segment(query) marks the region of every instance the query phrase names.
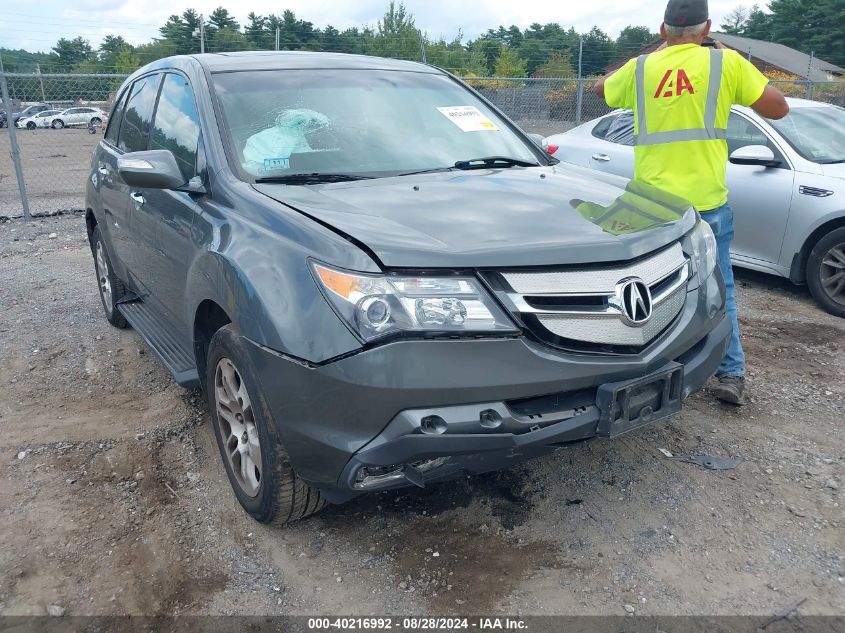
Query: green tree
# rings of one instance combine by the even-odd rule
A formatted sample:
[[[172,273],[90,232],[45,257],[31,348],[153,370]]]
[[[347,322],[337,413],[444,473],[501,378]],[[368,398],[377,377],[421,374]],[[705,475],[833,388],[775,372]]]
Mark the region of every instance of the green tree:
[[[660,35],[651,31],[648,27],[642,26],[628,26],[621,31],[615,42],[615,49],[614,53],[617,58],[628,58],[634,55],[637,51],[659,39]]]
[[[174,54],[171,44],[164,40],[154,40],[148,43],[135,47],[134,55],[138,58],[139,65],[144,65],[160,59]],[[198,52],[199,48],[194,52]]]
[[[71,40],[64,38],[60,38],[57,43],[52,49],[55,56],[51,64],[55,69],[67,72],[82,65],[89,65],[97,62],[96,54],[88,40],[79,36]]]
[[[587,34],[583,35],[583,50],[582,75],[587,76],[591,75],[604,74],[607,67],[614,56],[615,47],[614,42],[606,33],[597,27],[593,27]]]
[[[755,39],[769,39],[769,33],[771,26],[771,15],[762,11],[758,5],[754,5],[750,11],[749,16],[744,25],[743,30],[739,35]]]
[[[359,31],[356,27],[351,27],[343,31],[340,35],[340,39],[341,47],[339,52],[358,54],[364,53],[365,48],[365,43],[367,39],[372,37],[372,31],[367,29],[363,32]]]
[[[266,17],[250,12],[247,17],[248,23],[244,28],[244,34],[247,40],[253,48],[261,50],[272,50],[275,46],[275,30],[270,31],[268,27],[268,21]]]
[[[100,45],[98,51],[99,69],[106,72],[121,73],[132,72],[140,66],[140,59],[135,53],[135,48],[131,45],[120,35],[106,35]]]
[[[577,76],[577,71],[573,68],[568,51],[565,54],[558,51],[554,51],[546,63],[538,67],[531,76],[539,78],[545,77],[550,78],[572,78]]]
[[[210,15],[205,29],[206,47],[207,52],[218,52],[240,50],[251,47],[251,42],[241,31],[238,23],[224,7],[218,7]]]
[[[409,60],[421,60],[421,34],[415,24],[413,15],[408,12],[403,2],[396,3],[391,0],[383,17],[377,24],[377,29],[372,42],[374,54],[385,57]]]
[[[210,31],[227,29],[234,30],[239,30],[239,24],[224,7],[218,7],[210,14],[208,21],[208,29]]]
[[[465,74],[471,72],[477,76],[484,74],[482,67],[470,68],[470,62],[471,52],[462,44],[463,36],[460,32],[452,41],[447,42],[443,39],[433,42],[426,42],[426,54],[428,63],[432,64],[456,74]]]
[[[483,75],[492,76],[495,72],[496,62],[500,55],[503,45],[501,41],[495,37],[487,35],[477,39],[468,45],[474,59],[475,63],[483,65],[484,70]]]
[[[200,51],[200,44],[199,37],[193,34],[200,31],[200,15],[193,9],[188,9],[180,15],[171,15],[159,31],[162,36],[163,46],[169,49],[168,54],[171,55],[196,53]]]
[[[527,77],[527,62],[519,56],[517,52],[508,47],[502,47],[499,56],[496,61],[495,70],[495,76],[500,77]]]

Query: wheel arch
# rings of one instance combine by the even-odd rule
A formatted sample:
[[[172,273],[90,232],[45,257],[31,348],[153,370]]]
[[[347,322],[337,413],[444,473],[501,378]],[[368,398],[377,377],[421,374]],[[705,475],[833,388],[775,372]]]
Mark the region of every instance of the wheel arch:
[[[828,220],[821,224],[811,232],[802,245],[801,249],[794,255],[790,271],[790,280],[796,284],[802,284],[806,283],[806,275],[807,267],[810,255],[814,247],[825,235],[834,230],[845,227],[845,211],[843,214]]]
[[[233,322],[228,313],[216,301],[209,299],[205,299],[196,307],[193,323],[193,346],[196,364],[200,385],[205,389],[206,362],[211,339],[218,330]]]

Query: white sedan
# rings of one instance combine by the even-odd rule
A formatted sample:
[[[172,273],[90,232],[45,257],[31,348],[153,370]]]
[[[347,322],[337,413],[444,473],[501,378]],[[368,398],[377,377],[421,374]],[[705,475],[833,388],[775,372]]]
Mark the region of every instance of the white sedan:
[[[806,283],[819,304],[832,313],[845,318],[845,109],[828,104],[788,98],[791,113],[780,121],[767,121],[748,108],[735,106],[730,115],[726,134],[731,161],[727,169],[727,183],[734,212],[735,236],[731,250],[731,261],[735,265],[785,277],[796,283]],[[628,178],[634,176],[634,116],[630,111],[617,111],[564,133],[548,137],[543,142],[549,152],[563,161]]]
[[[72,126],[87,126],[91,125],[96,126],[108,119],[108,113],[98,107],[88,106],[75,106],[67,109],[54,116],[50,117],[50,127],[57,129]]]
[[[61,110],[45,110],[32,116],[18,119],[15,127],[30,129],[50,127],[53,117],[61,113]]]

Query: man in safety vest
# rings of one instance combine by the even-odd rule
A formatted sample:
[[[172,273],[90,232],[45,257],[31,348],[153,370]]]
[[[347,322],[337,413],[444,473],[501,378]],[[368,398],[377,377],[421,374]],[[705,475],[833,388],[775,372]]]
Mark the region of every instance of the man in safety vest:
[[[768,84],[768,80],[746,59],[718,43],[713,47],[702,46],[711,28],[707,0],[670,0],[661,26],[662,46],[652,54],[633,59],[620,69],[599,80],[593,90],[612,107],[634,110],[635,116],[635,178],[690,200],[713,230],[718,244],[720,267],[727,290],[727,311],[733,323],[733,333],[727,353],[717,373],[719,383],[714,392],[720,400],[737,405],[744,404],[745,358],[739,336],[734,295],[734,281],[729,252],[733,233],[733,213],[729,205],[726,178],[728,155],[726,136],[730,108],[734,104],[749,106],[764,118],[779,119],[787,115],[789,108],[782,93]]]

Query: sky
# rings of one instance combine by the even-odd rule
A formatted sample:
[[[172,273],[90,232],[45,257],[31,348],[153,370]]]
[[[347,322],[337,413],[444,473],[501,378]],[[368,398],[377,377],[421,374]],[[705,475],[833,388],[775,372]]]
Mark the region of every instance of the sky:
[[[0,47],[48,52],[60,37],[84,36],[96,49],[105,34],[121,35],[130,43],[141,44],[159,35],[158,29],[170,15],[191,7],[207,15],[218,6],[225,6],[243,25],[250,10],[263,15],[290,9],[301,19],[312,21],[318,28],[330,24],[339,29],[354,26],[375,25],[384,13],[389,0],[245,0],[235,3],[218,0],[196,0],[183,3],[170,0],[42,0],[33,3],[11,2],[0,14]],[[417,26],[431,37],[451,40],[461,31],[468,40],[492,27],[515,24],[523,29],[533,23],[557,22],[566,28],[573,26],[581,33],[596,25],[614,37],[627,25],[649,26],[656,32],[662,20],[666,2],[662,0],[479,0],[474,2],[450,0],[406,0],[405,5],[415,18]],[[711,16],[716,24],[743,0],[710,0]]]

